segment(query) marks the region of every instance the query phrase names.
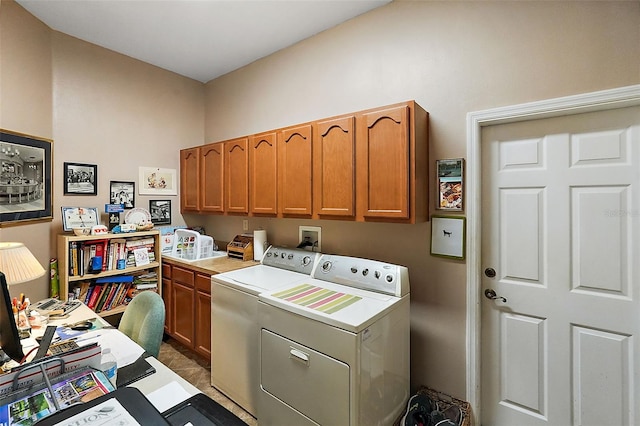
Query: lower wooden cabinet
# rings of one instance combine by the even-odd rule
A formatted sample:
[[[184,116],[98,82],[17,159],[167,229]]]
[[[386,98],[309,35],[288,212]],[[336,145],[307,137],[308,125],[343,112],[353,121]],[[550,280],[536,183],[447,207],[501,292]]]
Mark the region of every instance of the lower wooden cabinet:
[[[166,309],[165,332],[183,345],[193,350],[206,358],[210,360],[211,332],[211,308],[210,279],[212,275],[164,262],[163,266],[165,290],[163,294]]]

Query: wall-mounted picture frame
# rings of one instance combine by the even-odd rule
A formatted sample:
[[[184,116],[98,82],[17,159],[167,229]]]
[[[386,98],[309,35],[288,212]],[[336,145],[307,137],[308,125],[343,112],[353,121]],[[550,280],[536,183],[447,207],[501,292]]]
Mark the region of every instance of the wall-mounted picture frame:
[[[466,250],[466,218],[461,216],[445,216],[433,215],[431,218],[431,255],[455,259],[464,259]]]
[[[49,221],[53,220],[52,206],[53,202],[52,191],[53,180],[52,165],[52,140],[0,129],[0,227],[6,227],[42,221]]]
[[[64,195],[97,195],[97,165],[77,163],[65,162],[63,164],[64,190]]]
[[[125,209],[132,209],[135,205],[135,182],[119,181],[110,181],[110,204],[122,204]]]
[[[139,167],[139,195],[177,195],[177,173],[176,169],[169,169],[149,167]]]
[[[154,224],[171,224],[171,200],[149,200],[149,209],[151,216],[151,222]]]
[[[436,209],[454,211],[462,211],[464,199],[464,159],[459,158],[455,159],[445,159],[436,161],[437,182],[437,194],[438,198],[436,204]]]

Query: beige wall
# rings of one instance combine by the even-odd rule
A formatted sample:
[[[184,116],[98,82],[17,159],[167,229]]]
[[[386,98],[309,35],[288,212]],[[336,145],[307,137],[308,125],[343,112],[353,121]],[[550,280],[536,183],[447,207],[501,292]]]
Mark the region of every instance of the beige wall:
[[[177,196],[140,196],[137,192],[139,166],[179,169],[178,149],[201,144],[204,139],[204,91],[202,83],[178,75],[51,30],[12,0],[1,0],[0,7],[0,128],[53,139],[53,222],[0,228],[0,241],[23,241],[34,253],[40,262],[47,267],[51,257],[56,257],[56,236],[62,232],[60,206],[77,206],[96,207],[103,213],[105,204],[109,203],[109,184],[111,180],[136,182],[136,206],[148,208],[148,199],[171,199],[174,223],[183,224]],[[98,196],[64,196],[63,191],[63,162],[96,164],[98,168]],[[48,296],[49,275],[37,281],[17,286],[12,292],[24,291],[34,301]]]
[[[466,114],[472,111],[640,83],[640,2],[473,2],[396,1],[206,84],[206,141],[211,142],[413,98],[431,114],[431,166],[436,159],[466,156]],[[250,219],[250,230],[260,226],[267,230],[270,243],[296,245],[299,224],[322,226],[322,251],[374,258],[409,266],[412,304],[412,386],[429,385],[459,397],[465,397],[466,265],[463,261],[445,260],[429,256],[430,224],[404,225],[292,220]],[[202,223],[210,234],[226,241],[242,231],[242,218],[188,216],[188,223]]]
[[[0,128],[51,140],[53,136],[51,39],[51,30],[13,1],[0,0]],[[39,222],[25,225],[0,228],[0,241],[16,241],[23,242],[46,269],[51,255],[50,248],[50,222]],[[17,285],[11,289],[12,293],[23,292],[33,298],[39,299],[46,295],[49,280],[48,273],[45,276],[31,283]]]

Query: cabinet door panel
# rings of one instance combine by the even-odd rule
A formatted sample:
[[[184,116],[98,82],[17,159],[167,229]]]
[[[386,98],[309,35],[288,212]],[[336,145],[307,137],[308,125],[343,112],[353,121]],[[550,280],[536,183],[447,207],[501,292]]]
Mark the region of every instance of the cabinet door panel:
[[[225,155],[224,159],[225,177],[225,197],[226,201],[225,211],[232,213],[248,213],[249,209],[248,204],[248,138],[242,138],[231,141],[224,142]]]
[[[174,328],[174,332],[173,337],[181,343],[189,347],[193,348],[194,336],[194,289],[183,285],[175,281],[172,284],[172,291],[173,307],[172,320]]]
[[[167,278],[162,279],[163,290],[162,295],[165,305],[165,332],[169,334],[173,334],[174,330],[173,323],[173,319],[172,288],[172,284],[171,280]],[[163,270],[165,270],[166,266],[163,266]]]
[[[360,123],[360,149],[358,153],[358,167],[362,178],[358,187],[358,198],[362,204],[364,217],[400,218],[405,219],[409,217],[410,148],[408,106],[401,106],[393,108],[365,113]]]
[[[223,196],[224,192],[224,167],[223,169],[224,149],[222,143],[215,143],[203,146],[200,150],[200,155],[201,171],[200,176],[201,198],[201,211],[206,212],[224,212]]]
[[[195,319],[196,326],[195,337],[195,342],[194,349],[199,353],[209,359],[211,356],[211,298],[210,294],[198,291],[196,292]]]
[[[279,204],[280,212],[284,215],[311,216],[312,212],[312,133],[310,124],[285,129],[279,133],[278,148],[279,161],[278,165],[279,185]]]
[[[180,152],[180,166],[181,212],[195,212],[199,211],[200,205],[200,198],[199,181],[200,177],[199,158],[199,147],[182,150]]]
[[[251,213],[269,215],[277,215],[277,141],[276,132],[270,132],[259,135],[256,135],[251,138],[251,143],[249,155],[250,173],[250,183]]]
[[[313,166],[314,172],[313,188],[315,213],[321,216],[355,216],[355,141],[354,116],[348,116],[317,122],[314,127],[314,162]]]

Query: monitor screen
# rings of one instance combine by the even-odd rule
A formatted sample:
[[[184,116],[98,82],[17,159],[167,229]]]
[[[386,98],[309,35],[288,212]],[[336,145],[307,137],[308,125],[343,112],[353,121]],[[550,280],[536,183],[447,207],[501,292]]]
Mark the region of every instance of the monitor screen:
[[[5,275],[0,271],[0,347],[4,353],[16,362],[21,362],[24,356],[12,307],[11,300]]]

